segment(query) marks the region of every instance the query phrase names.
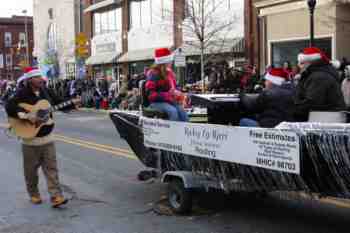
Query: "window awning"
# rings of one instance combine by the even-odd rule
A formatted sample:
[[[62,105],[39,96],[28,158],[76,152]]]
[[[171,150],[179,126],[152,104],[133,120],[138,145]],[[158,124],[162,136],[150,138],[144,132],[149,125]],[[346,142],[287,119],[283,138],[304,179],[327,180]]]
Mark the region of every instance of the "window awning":
[[[98,10],[102,8],[107,7],[111,5],[116,5],[122,3],[123,0],[107,0],[91,5],[85,9],[84,8],[84,13],[92,12]]]
[[[86,64],[89,65],[97,65],[108,64],[115,63],[120,55],[120,53],[112,52],[110,53],[104,53],[98,54],[91,56],[86,60]]]
[[[210,45],[205,48],[204,53],[205,54],[211,54],[232,53],[243,53],[244,51],[244,38],[235,38],[233,39],[229,39],[222,41],[212,41]],[[182,47],[182,50],[186,56],[197,56],[201,54],[200,46],[199,46],[198,42],[193,42],[191,43],[186,41]]]
[[[148,49],[138,50],[130,51],[124,54],[118,59],[118,63],[123,63],[140,61],[153,60],[154,52],[155,48],[150,48]]]

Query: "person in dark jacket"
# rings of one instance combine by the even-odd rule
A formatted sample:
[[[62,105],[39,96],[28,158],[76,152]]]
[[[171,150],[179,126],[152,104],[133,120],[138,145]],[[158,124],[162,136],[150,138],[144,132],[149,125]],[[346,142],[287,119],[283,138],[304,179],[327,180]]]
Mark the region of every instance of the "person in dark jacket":
[[[272,128],[276,126],[280,123],[284,121],[288,122],[293,121],[293,108],[294,104],[293,100],[294,92],[294,87],[291,82],[287,82],[288,78],[288,73],[281,68],[277,68],[275,69],[271,69],[265,76],[265,88],[258,96],[250,105],[248,111],[257,114],[256,120],[251,119],[247,118],[242,118],[240,121],[240,126]]]
[[[38,188],[38,184],[39,180],[38,175],[38,169],[41,167],[46,178],[49,192],[50,193],[52,206],[55,208],[67,203],[67,199],[64,198],[59,183],[57,166],[55,145],[52,137],[52,133],[54,126],[53,120],[52,123],[48,123],[42,127],[34,138],[22,138],[22,146],[24,169],[24,174],[26,183],[27,191],[30,197],[30,201],[34,204],[40,204],[42,201]],[[59,99],[51,93],[45,88],[44,81],[39,70],[35,68],[30,68],[26,70],[24,87],[18,90],[12,98],[7,103],[5,107],[8,117],[30,122],[33,124],[40,124],[46,122],[44,119],[40,118],[36,115],[30,114],[19,105],[22,103],[33,105],[42,100],[46,100],[55,105],[61,103]],[[47,116],[52,119],[52,113]]]
[[[303,50],[303,52],[298,56],[298,60],[301,71],[301,77],[296,88],[295,105],[295,117],[296,121],[308,121],[309,113],[312,111],[340,111],[345,109],[345,104],[344,99],[338,79],[338,74],[334,67],[331,65],[329,60],[323,52],[319,48],[311,47]]]

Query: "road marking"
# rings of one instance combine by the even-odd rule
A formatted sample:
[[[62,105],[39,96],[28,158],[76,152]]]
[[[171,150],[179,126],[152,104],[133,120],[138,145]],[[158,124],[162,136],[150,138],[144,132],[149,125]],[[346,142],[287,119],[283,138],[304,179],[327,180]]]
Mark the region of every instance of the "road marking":
[[[104,152],[121,157],[125,157],[130,159],[137,160],[136,156],[132,151],[120,148],[114,147],[107,145],[99,144],[87,141],[69,137],[61,135],[55,134],[54,135],[55,140],[67,143],[76,145],[90,149],[96,150],[99,151]],[[6,128],[10,125],[4,123],[0,123],[0,128]]]
[[[59,137],[55,137],[55,140],[67,143],[67,144],[71,144],[80,146],[86,148],[111,154],[119,157],[123,157],[134,160],[137,160],[137,157],[134,155],[126,154],[126,153],[115,150],[110,150],[94,146],[86,144],[75,142],[71,140],[67,140]]]
[[[129,155],[134,156],[134,154],[132,151],[125,149],[120,148],[107,145],[102,144],[98,144],[90,141],[82,140],[75,138],[73,138],[57,134],[54,134],[55,138],[57,138],[70,141],[76,142],[78,143],[87,145],[95,147],[102,148],[108,150],[116,151],[125,153]]]

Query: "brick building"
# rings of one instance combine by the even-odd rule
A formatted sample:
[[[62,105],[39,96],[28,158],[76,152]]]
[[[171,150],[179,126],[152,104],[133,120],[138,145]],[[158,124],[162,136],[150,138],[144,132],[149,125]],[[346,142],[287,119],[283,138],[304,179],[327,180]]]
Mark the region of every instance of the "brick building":
[[[26,65],[27,55],[28,51],[29,57],[29,62],[32,63],[33,61],[32,53],[33,49],[33,21],[32,17],[18,16],[13,16],[10,18],[0,18],[0,79],[6,79],[15,80],[22,75],[22,68]],[[25,25],[27,22],[27,26],[29,41],[29,47],[27,51],[26,34]]]
[[[84,17],[84,32],[91,40],[91,56],[85,61],[95,78],[108,77],[112,79],[119,77],[119,74],[135,74],[143,72],[144,68],[153,63],[153,53],[155,48],[160,47],[179,48],[181,46],[186,54],[187,61],[198,62],[199,50],[187,47],[184,42],[188,40],[183,32],[182,24],[186,15],[186,0],[147,0],[143,1],[131,0],[85,0]],[[228,35],[233,40],[227,40],[233,43],[226,47],[228,53],[232,53],[234,45],[239,45],[241,49],[237,52],[243,60],[243,45],[242,41],[243,33],[243,2],[240,0],[220,0],[224,6],[223,11],[218,19],[237,9],[237,26]],[[236,40],[238,36],[240,40]]]

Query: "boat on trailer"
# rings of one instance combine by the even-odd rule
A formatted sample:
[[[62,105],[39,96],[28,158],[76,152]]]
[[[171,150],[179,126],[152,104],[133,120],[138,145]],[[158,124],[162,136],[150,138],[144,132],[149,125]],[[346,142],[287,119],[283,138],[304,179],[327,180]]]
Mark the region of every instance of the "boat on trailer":
[[[208,190],[212,188],[222,190],[228,193],[239,191],[265,193],[277,191],[292,191],[341,198],[350,198],[350,125],[345,123],[313,122],[298,123],[288,122],[281,123],[278,127],[269,129],[263,128],[237,127],[241,115],[245,115],[240,104],[239,95],[198,95],[192,99],[207,107],[208,124],[199,123],[175,122],[162,119],[145,117],[140,110],[132,112],[115,110],[110,112],[110,116],[120,136],[126,140],[137,157],[147,167],[153,169],[151,174],[158,177],[162,182],[169,183],[168,199],[173,210],[178,213],[184,213],[191,210],[192,190]],[[330,114],[325,112],[326,118]]]

